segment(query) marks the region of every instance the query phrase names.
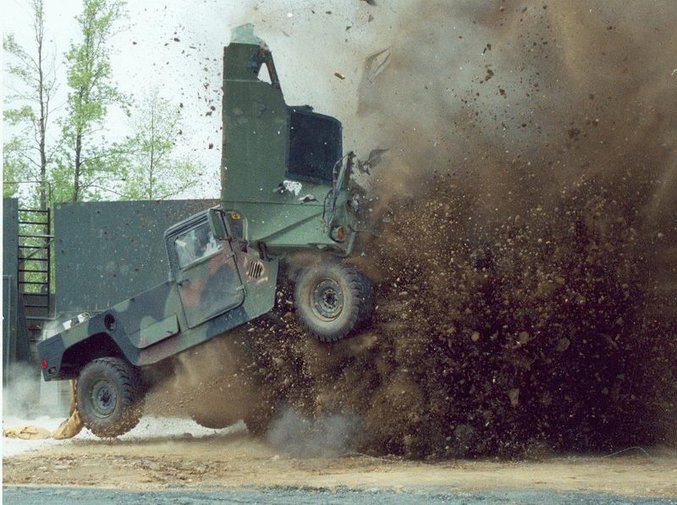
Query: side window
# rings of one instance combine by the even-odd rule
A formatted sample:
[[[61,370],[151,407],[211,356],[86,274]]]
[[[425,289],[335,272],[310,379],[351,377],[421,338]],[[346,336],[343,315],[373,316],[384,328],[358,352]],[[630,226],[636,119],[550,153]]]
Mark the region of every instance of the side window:
[[[222,245],[212,234],[206,221],[189,230],[177,236],[174,241],[174,246],[176,250],[180,269],[184,267],[214,254],[222,248]]]
[[[331,184],[333,179],[333,168],[342,155],[341,123],[334,118],[314,113],[302,107],[289,107],[290,120],[287,175],[290,179]]]
[[[259,80],[268,84],[272,84],[272,80],[270,76],[270,72],[268,71],[268,67],[265,65],[261,65],[258,75]]]

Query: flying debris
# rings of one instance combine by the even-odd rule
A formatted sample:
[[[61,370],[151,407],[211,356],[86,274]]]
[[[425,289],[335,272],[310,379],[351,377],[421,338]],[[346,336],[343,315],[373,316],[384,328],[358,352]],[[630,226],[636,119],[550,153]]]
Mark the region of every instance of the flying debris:
[[[390,62],[391,54],[391,47],[388,47],[375,53],[366,58],[364,66],[364,76],[369,83],[373,83],[378,76],[385,70]]]
[[[387,149],[375,149],[370,152],[368,157],[366,161],[357,160],[356,164],[357,170],[361,173],[365,173],[370,175],[370,169],[374,168],[377,165],[382,161],[383,154],[389,150]]]

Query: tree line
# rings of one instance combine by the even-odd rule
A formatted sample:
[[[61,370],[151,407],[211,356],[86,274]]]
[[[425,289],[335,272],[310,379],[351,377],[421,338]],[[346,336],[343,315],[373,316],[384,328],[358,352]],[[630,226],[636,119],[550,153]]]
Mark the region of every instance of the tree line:
[[[137,101],[120,90],[113,79],[110,42],[126,16],[125,4],[120,0],[83,0],[81,13],[76,17],[79,33],[63,56],[66,69],[65,82],[60,82],[55,69],[56,52],[46,39],[45,0],[27,0],[31,15],[31,45],[21,45],[11,33],[3,38],[3,48],[6,54],[6,69],[13,90],[5,94],[3,119],[11,134],[3,138],[3,195],[7,197],[18,195],[20,183],[28,182],[28,198],[43,211],[53,203],[106,199],[165,199],[176,195],[196,182],[203,167],[175,153],[176,138],[181,132],[181,109],[162,97],[156,89]],[[116,108],[123,111],[129,118],[130,133],[119,142],[108,139],[105,123],[111,111]],[[64,84],[67,88],[66,102],[55,107],[56,91]]]

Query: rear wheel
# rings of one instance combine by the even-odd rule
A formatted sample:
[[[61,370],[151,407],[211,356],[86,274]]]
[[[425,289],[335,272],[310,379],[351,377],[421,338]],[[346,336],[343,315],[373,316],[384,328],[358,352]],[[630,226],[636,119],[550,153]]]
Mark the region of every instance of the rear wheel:
[[[221,429],[235,424],[242,416],[245,423],[250,434],[256,436],[260,436],[265,434],[274,415],[274,410],[270,408],[256,407],[245,408],[245,412],[238,415],[224,413],[217,410],[209,410],[205,407],[199,408],[194,407],[190,413],[192,419],[201,426],[211,429]]]
[[[93,360],[83,368],[79,375],[76,386],[76,408],[84,425],[96,435],[102,437],[116,437],[129,431],[138,423],[142,412],[144,395],[141,378],[137,369],[123,359],[106,357]]]
[[[373,310],[373,288],[369,279],[352,266],[337,262],[323,262],[318,265],[304,269],[297,279],[295,290],[295,303],[298,316],[303,326],[318,339],[324,342],[337,341],[364,326],[370,318]]]
[[[220,377],[204,377],[204,382],[192,387],[186,395],[189,400],[186,406],[191,418],[201,426],[211,429],[221,429],[235,424],[241,417],[241,409],[250,401],[247,397],[248,390],[241,382],[224,376]]]
[[[263,436],[267,431],[274,414],[266,415],[263,411],[246,415],[243,420],[250,434],[254,436]],[[198,414],[193,412],[190,417],[199,425],[210,429],[222,429],[235,424],[236,421],[215,415],[211,415],[206,413],[202,413]]]
[[[191,417],[195,422],[201,426],[211,429],[220,429],[224,428],[233,424],[230,419],[225,419],[222,417],[205,412],[192,412]]]

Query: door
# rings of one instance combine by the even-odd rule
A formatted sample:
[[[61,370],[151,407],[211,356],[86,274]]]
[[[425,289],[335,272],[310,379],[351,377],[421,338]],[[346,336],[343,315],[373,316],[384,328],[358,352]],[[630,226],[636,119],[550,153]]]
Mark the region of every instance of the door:
[[[244,300],[244,288],[237,267],[232,247],[229,240],[217,240],[211,232],[208,222],[204,220],[189,229],[178,234],[173,240],[173,244],[178,262],[178,270],[177,281],[179,293],[189,327],[193,328],[210,319],[242,304]]]

